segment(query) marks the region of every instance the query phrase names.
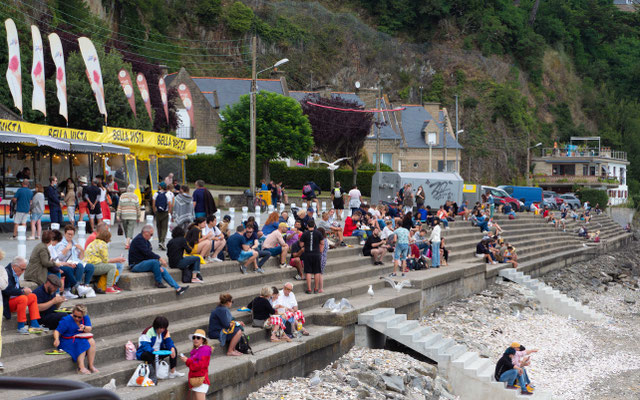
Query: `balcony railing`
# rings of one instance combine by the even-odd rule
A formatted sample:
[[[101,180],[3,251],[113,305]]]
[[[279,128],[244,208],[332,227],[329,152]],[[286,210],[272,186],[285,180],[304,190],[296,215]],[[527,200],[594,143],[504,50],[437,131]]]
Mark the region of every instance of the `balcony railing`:
[[[185,139],[194,139],[194,131],[193,127],[178,127],[176,130],[176,135],[178,138]]]
[[[601,148],[579,148],[575,149],[561,148],[540,148],[540,157],[591,157],[608,158],[616,160],[627,160],[627,153],[623,151],[615,151],[605,147]]]
[[[617,186],[620,184],[620,180],[616,177],[598,176],[563,175],[534,175],[533,178],[536,184],[561,184],[606,185],[612,185]]]

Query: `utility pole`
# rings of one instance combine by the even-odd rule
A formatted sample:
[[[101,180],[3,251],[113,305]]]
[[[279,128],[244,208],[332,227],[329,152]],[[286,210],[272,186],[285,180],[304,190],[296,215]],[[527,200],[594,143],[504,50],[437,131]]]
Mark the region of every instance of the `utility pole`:
[[[447,132],[447,119],[448,115],[444,114],[445,118],[443,122],[443,155],[444,159],[443,172],[447,172],[448,168],[447,167],[447,159],[448,155],[447,146],[447,136],[446,138]]]
[[[456,112],[455,116],[456,120],[456,128],[455,126],[456,133],[455,135],[456,141],[458,145],[456,148],[456,172],[460,174],[459,153],[459,139],[458,141],[459,133],[459,129],[458,108],[458,96],[456,93],[455,100]]]
[[[257,57],[257,51],[256,36],[253,36],[251,45],[252,59],[252,74],[250,98],[250,186],[251,197],[256,196],[256,115],[256,105],[257,73],[256,67]]]
[[[376,172],[379,173],[380,171],[380,161],[381,163],[380,156],[380,112],[377,112],[377,116],[376,125],[377,129],[376,150]],[[376,101],[379,111],[382,107],[381,94],[381,88],[378,88],[378,97]],[[380,175],[378,175],[379,179],[380,181]]]

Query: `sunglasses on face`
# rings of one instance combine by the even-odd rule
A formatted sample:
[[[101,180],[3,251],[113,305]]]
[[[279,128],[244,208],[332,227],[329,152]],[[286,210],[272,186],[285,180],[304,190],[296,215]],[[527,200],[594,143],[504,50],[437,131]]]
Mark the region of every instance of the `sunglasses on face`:
[[[75,319],[82,319],[83,317],[84,316],[73,315],[71,316]]]

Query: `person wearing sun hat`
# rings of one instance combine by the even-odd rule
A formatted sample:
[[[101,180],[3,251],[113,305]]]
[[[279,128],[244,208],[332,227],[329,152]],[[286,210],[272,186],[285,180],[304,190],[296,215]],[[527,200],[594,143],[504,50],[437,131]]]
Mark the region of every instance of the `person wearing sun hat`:
[[[533,386],[532,386],[525,367],[530,365],[530,359],[529,355],[539,351],[536,349],[528,350],[523,346],[517,342],[512,342],[511,346],[516,352],[513,358],[513,365],[522,368],[523,380],[526,386],[526,389],[531,392],[533,391]]]
[[[196,400],[205,400],[210,384],[209,375],[209,365],[212,351],[212,347],[208,345],[206,334],[203,329],[197,329],[194,333],[189,336],[193,343],[193,347],[188,358],[181,353],[181,359],[186,364],[189,369],[188,378],[189,387],[193,393]]]
[[[507,389],[518,389],[515,385],[517,380],[521,388],[521,395],[532,395],[525,387],[522,370],[521,368],[513,364],[513,358],[516,352],[514,348],[509,347],[498,361],[495,368],[494,377],[497,382],[503,382],[507,383]]]

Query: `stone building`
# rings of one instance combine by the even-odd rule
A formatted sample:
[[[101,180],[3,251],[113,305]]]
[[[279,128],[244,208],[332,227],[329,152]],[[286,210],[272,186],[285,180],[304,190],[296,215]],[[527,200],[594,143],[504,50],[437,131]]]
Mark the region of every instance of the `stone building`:
[[[240,96],[250,93],[251,79],[235,78],[205,77],[191,77],[183,67],[179,72],[166,75],[165,80],[168,87],[176,87],[183,82],[187,86],[192,94],[194,119],[193,124],[190,120],[188,114],[181,101],[177,101],[177,111],[181,121],[177,131],[178,137],[189,138],[194,138],[198,140],[198,153],[206,153],[213,154],[222,140],[218,130],[221,119],[220,113],[226,107],[239,101]],[[257,83],[258,89],[277,93],[287,96],[288,90],[285,78],[276,79],[258,79]]]

